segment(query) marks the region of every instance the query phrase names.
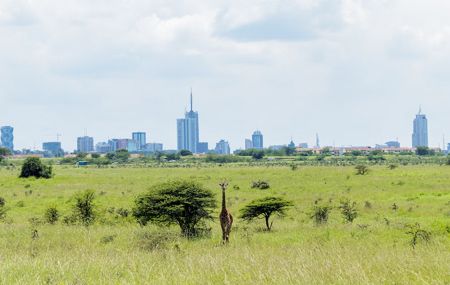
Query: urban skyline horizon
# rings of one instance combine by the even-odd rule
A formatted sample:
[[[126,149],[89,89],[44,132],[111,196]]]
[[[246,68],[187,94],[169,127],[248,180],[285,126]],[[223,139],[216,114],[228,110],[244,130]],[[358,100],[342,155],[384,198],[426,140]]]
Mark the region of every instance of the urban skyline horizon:
[[[133,133],[139,132],[143,132],[147,135],[152,133],[147,130],[134,130],[130,128],[129,131],[130,136],[115,136],[113,135],[109,136],[105,139],[98,139],[98,137],[87,132],[87,128],[85,128],[84,135],[75,137],[70,141],[76,141],[80,138],[87,136],[93,138],[95,142],[94,145],[103,142],[107,142],[112,139],[128,139],[132,137]],[[397,141],[403,146],[410,146],[397,138],[388,138],[384,141],[381,141],[370,144],[354,144],[350,143],[342,144],[336,144],[336,140],[332,144],[328,143],[324,143],[320,146],[335,147],[366,147],[380,145],[390,141]],[[55,134],[56,140],[43,140],[37,146],[33,144],[33,147],[15,147],[16,150],[28,149],[33,150],[42,150],[43,143],[54,142],[61,142],[64,150],[70,152],[78,148],[74,146],[68,148],[63,141],[59,141],[62,136],[60,131]],[[246,149],[245,141],[252,136],[250,132],[249,134],[242,138],[241,143],[235,144],[226,137],[223,137],[216,141],[203,140],[210,144],[210,149],[217,142],[224,140],[229,143],[231,150]],[[263,146],[266,148],[270,146],[288,145],[290,141],[294,141],[295,145],[298,146],[301,144],[307,144],[311,147],[316,145],[317,136],[313,138],[315,143],[311,143],[313,140],[294,140],[292,136],[281,143],[270,143],[273,139]],[[148,140],[149,143],[160,143],[164,145],[166,150],[172,150],[181,149],[178,147],[172,147],[173,144],[167,144],[162,140],[158,138],[155,139],[150,136],[152,139]],[[444,135],[442,139],[442,144],[434,145],[430,144],[430,147],[445,149],[447,149],[447,142]],[[192,89],[191,87],[190,106],[190,112],[193,112],[193,106]],[[419,105],[419,111],[415,116],[421,115],[426,116],[426,114],[422,114],[422,107]],[[189,110],[185,109],[185,114],[189,114]],[[258,128],[255,128],[254,131],[262,131]],[[267,141],[267,137],[265,136],[264,140]],[[320,135],[318,132],[314,136]],[[197,116],[198,116],[197,110],[196,112]],[[236,145],[240,145],[237,148]]]

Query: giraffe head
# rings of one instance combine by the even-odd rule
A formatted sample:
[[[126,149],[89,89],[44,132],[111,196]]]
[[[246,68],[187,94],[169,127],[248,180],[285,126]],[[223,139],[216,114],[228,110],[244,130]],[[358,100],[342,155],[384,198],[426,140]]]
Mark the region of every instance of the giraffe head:
[[[226,190],[228,187],[228,182],[226,181],[224,181],[218,185],[221,187],[222,191],[226,191]]]

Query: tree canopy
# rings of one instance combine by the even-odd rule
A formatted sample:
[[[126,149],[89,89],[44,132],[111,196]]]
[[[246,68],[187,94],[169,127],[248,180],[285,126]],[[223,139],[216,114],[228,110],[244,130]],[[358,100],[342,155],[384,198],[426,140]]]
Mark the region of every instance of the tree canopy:
[[[36,157],[30,157],[25,160],[21,170],[20,178],[25,178],[32,177],[49,179],[53,175],[51,166],[44,165],[40,159]]]
[[[283,218],[286,214],[286,210],[293,204],[291,202],[284,199],[280,197],[267,197],[255,200],[250,203],[241,210],[241,219],[248,221],[251,221],[257,218],[261,218],[265,219],[265,224],[268,231],[271,231],[273,223],[274,221],[270,222],[270,217],[275,214]]]
[[[160,184],[153,187],[146,193],[139,196],[135,201],[135,206],[133,210],[133,215],[141,225],[145,225],[150,222],[161,225],[179,224],[182,234],[188,237],[195,235],[201,222],[205,220],[209,220],[213,219],[212,212],[216,207],[216,203],[214,195],[211,191],[205,188],[201,184],[188,180],[177,180]]]

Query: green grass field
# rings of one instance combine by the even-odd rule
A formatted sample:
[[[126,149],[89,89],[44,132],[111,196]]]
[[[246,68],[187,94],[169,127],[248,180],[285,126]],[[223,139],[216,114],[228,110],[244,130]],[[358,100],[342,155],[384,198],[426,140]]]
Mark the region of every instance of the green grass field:
[[[384,166],[372,167],[369,175],[357,176],[353,167],[301,167],[294,171],[287,167],[241,167],[231,166],[202,168],[78,168],[59,166],[55,168],[55,178],[48,180],[18,179],[18,170],[0,169],[0,196],[6,199],[7,216],[0,224],[0,284],[450,284],[450,166],[406,166],[391,170]],[[221,233],[218,219],[208,225],[213,228],[210,236],[192,240],[180,237],[178,228],[141,227],[131,218],[119,218],[112,214],[112,207],[131,209],[135,197],[153,185],[175,178],[189,178],[200,182],[220,196],[219,181],[229,179],[228,205],[235,217],[239,216],[239,209],[254,199],[276,194],[292,201],[295,205],[284,219],[275,219],[272,233],[264,231],[263,220],[249,224],[236,219],[229,246],[221,246]],[[90,227],[64,225],[60,220],[56,225],[41,223],[45,210],[55,204],[63,215],[70,215],[74,193],[88,189],[96,190],[97,223]],[[337,207],[342,197],[358,202],[359,217],[351,224],[344,223],[339,209],[334,208],[326,225],[316,226],[310,218],[310,213],[315,201]],[[416,223],[432,234],[428,242],[420,241],[413,250],[406,225]],[[272,187],[268,190],[251,189],[251,182],[258,179],[267,180]],[[396,211],[391,208],[394,203],[399,207]]]

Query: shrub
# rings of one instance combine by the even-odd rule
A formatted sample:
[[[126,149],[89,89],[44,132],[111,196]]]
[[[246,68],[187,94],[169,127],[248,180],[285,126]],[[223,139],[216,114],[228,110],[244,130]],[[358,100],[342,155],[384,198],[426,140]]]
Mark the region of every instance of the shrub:
[[[54,224],[58,221],[60,215],[59,214],[59,210],[58,212],[57,208],[52,206],[52,207],[47,208],[47,209],[44,215],[44,218],[46,222],[53,225]]]
[[[20,178],[26,178],[30,177],[43,178],[48,179],[52,177],[52,168],[53,167],[44,165],[40,159],[35,157],[30,157],[25,160],[21,170]]]
[[[4,198],[2,197],[0,197],[0,220],[4,220],[6,216],[7,209],[6,206],[6,202]]]
[[[359,175],[364,175],[368,174],[369,170],[369,168],[365,165],[358,165],[354,168],[356,169],[356,174]]]
[[[185,149],[183,150],[182,150],[179,152],[180,156],[190,156],[194,154],[190,151]]]
[[[449,165],[450,167],[450,155],[447,159],[446,165]]]
[[[391,164],[387,167],[391,170],[395,170],[394,169],[398,168],[398,165],[394,164]]]
[[[352,202],[348,199],[344,199],[346,200],[342,200],[339,207],[341,211],[341,213],[343,217],[345,222],[347,222],[351,223],[356,219],[358,215],[356,207],[356,202]]]
[[[330,211],[331,213],[332,207],[330,206],[321,206],[316,204],[314,207],[311,215],[310,218],[314,220],[314,222],[318,225],[327,223],[329,216]]]
[[[405,233],[409,234],[411,238],[410,243],[413,248],[415,248],[419,240],[421,240],[427,242],[431,239],[431,232],[421,229],[421,228],[420,224],[417,223],[413,225],[409,225],[406,227],[410,229]]]
[[[253,181],[252,184],[251,188],[255,189],[259,189],[263,190],[268,189],[270,188],[270,184],[268,182],[260,180],[256,181]]]
[[[95,195],[94,191],[90,190],[86,190],[86,191],[75,194],[75,203],[73,207],[73,216],[80,222],[85,226],[89,226],[95,221],[94,204]]]
[[[214,198],[214,194],[200,184],[193,181],[183,180],[171,181],[154,186],[149,192],[141,195],[135,201],[135,207],[133,210],[133,215],[141,225],[145,225],[149,222],[153,222],[157,224],[164,225],[178,224],[183,235],[187,237],[191,237],[196,235],[198,231],[198,227],[203,220],[213,219],[212,212],[216,207],[216,202]]]
[[[273,214],[277,214],[278,216],[283,217],[286,215],[285,213],[288,207],[292,206],[292,203],[281,198],[275,197],[267,197],[253,201],[242,209],[240,218],[247,221],[251,221],[257,218],[264,218],[267,231],[271,231],[273,223],[274,221],[270,222],[270,218]]]

